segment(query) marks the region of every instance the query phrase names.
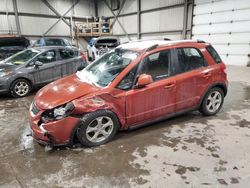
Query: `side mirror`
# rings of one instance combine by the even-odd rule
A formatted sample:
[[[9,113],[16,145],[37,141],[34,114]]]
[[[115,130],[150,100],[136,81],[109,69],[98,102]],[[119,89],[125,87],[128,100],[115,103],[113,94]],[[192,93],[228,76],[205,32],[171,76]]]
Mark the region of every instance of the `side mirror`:
[[[39,61],[37,61],[34,63],[35,67],[39,67],[43,65],[43,63]]]
[[[141,75],[140,75],[138,79],[136,87],[137,86],[139,88],[145,87],[147,85],[153,82],[152,76],[147,74],[143,74]]]

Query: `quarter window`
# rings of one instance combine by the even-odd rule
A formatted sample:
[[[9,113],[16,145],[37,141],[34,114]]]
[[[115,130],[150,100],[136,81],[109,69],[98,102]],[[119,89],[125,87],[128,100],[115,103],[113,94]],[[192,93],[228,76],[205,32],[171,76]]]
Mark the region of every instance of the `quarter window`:
[[[74,51],[71,50],[61,49],[60,48],[59,52],[62,59],[69,59],[74,57],[75,55]]]
[[[216,63],[221,63],[222,61],[216,50],[211,46],[209,46],[205,48],[207,49],[207,50],[212,57]]]
[[[178,73],[185,72],[197,69],[205,66],[205,61],[201,53],[201,52],[194,48],[179,48],[177,49],[178,63],[177,67],[178,66],[177,70]]]
[[[146,74],[151,75],[154,81],[162,79],[169,76],[170,70],[170,51],[168,50],[164,51],[163,51],[152,54],[145,58],[143,64],[141,72],[141,74]]]

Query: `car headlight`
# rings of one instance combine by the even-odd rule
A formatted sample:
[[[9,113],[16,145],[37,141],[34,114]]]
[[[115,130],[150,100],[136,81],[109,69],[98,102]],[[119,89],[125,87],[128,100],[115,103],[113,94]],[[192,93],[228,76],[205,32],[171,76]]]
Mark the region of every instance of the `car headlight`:
[[[42,119],[41,119],[43,123],[45,123],[49,121],[58,120],[62,119],[70,115],[73,110],[74,110],[74,106],[72,102],[68,102],[70,103],[67,103],[63,105],[57,107],[53,109],[45,111],[42,115]]]

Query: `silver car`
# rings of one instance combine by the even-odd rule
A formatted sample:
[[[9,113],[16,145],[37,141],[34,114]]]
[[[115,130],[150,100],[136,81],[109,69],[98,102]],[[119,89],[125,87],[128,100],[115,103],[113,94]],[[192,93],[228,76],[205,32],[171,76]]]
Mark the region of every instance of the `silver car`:
[[[28,49],[20,52],[0,62],[0,94],[10,94],[14,97],[22,97],[27,96],[32,89],[38,87],[45,85],[53,81],[74,73],[82,69],[87,66],[86,61],[82,58],[78,49],[74,47],[37,47]]]

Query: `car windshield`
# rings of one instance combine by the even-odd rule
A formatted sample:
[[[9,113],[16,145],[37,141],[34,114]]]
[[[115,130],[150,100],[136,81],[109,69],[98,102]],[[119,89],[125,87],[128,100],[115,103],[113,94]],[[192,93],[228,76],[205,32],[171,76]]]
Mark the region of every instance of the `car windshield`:
[[[82,81],[90,83],[96,85],[100,87],[105,87],[109,85],[129,64],[135,59],[138,57],[139,53],[134,51],[118,49],[115,49],[106,54],[88,66],[83,70],[76,73],[76,74]]]
[[[20,51],[22,52],[17,53],[14,55],[4,60],[3,63],[7,64],[16,65],[21,65],[28,61],[39,53],[40,53],[40,51],[32,49],[27,49],[29,50]]]

